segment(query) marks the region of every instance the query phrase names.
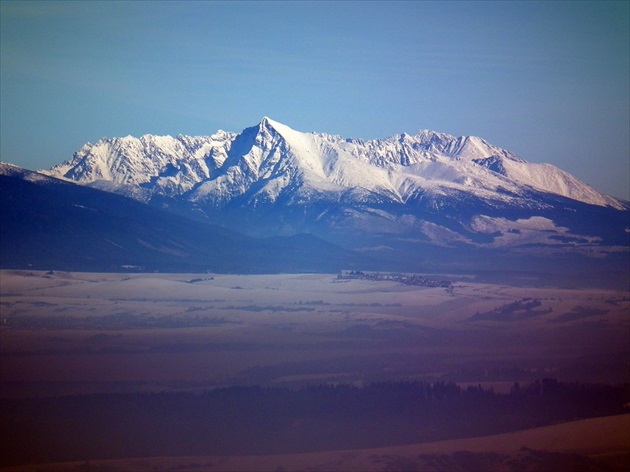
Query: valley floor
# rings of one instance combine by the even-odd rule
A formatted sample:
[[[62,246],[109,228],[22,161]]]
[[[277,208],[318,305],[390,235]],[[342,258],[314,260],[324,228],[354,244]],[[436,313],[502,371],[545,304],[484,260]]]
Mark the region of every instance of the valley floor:
[[[623,412],[630,364],[630,292],[617,290],[535,287],[480,283],[474,277],[426,275],[430,280],[447,280],[453,283],[433,286],[402,283],[402,278],[346,278],[331,274],[227,275],[221,274],[108,274],[0,270],[0,410],[5,434],[21,433],[3,444],[6,453],[3,465],[26,464],[39,453],[39,464],[72,460],[76,470],[518,470],[557,470],[560,463],[577,470],[622,470],[628,462],[628,414],[481,439],[467,439],[416,446],[394,446],[400,444],[465,436],[457,431],[469,399],[486,408],[503,405],[496,425],[485,424],[482,409],[466,420],[470,431],[505,432],[524,427],[529,414],[508,409],[514,400],[559,421]],[[428,406],[413,399],[398,403],[418,382],[454,392],[454,404],[463,414],[421,424]],[[184,449],[203,453],[169,452],[182,458],[120,459],[140,456],[133,451],[150,451],[142,427],[169,448],[168,432],[178,428],[200,443]],[[625,385],[621,390],[601,390],[612,394],[588,415],[580,416],[580,402],[586,401],[580,386],[556,388],[556,382]],[[310,425],[334,432],[339,423],[349,428],[344,443],[362,451],[322,452],[332,448]],[[513,392],[537,381],[552,388],[552,396],[530,400]],[[266,446],[255,442],[268,427],[295,439],[298,449],[277,441]],[[284,410],[273,402],[274,387],[289,399],[298,398],[295,411],[284,416],[264,413]],[[365,408],[373,416],[359,419],[346,411],[338,419],[334,398],[343,398],[347,405]],[[397,437],[384,449],[372,449],[384,444],[368,431],[384,433],[383,420]],[[118,450],[95,452],[93,439],[116,438]],[[368,386],[396,386],[383,405]],[[324,418],[307,406],[315,391],[330,416]],[[85,445],[84,456],[74,455],[64,435]],[[239,444],[239,431],[252,431],[250,446]],[[567,391],[573,395],[575,410],[565,410]],[[119,428],[127,419],[142,418],[145,423]],[[216,422],[214,427],[195,414],[200,410]],[[36,470],[71,470],[68,463]],[[126,448],[125,433],[139,442]],[[232,413],[226,417],[218,406],[226,404]],[[224,448],[219,430],[230,434]],[[150,415],[152,404],[161,415]],[[295,451],[314,451],[307,454],[286,454]],[[322,447],[305,440],[312,436]],[[248,405],[250,417],[243,413],[243,405]],[[438,405],[447,412],[450,403]],[[248,418],[259,418],[252,427]],[[25,465],[15,470],[34,470]]]
[[[459,278],[448,288],[405,285],[395,281],[347,280],[334,274],[274,275],[48,273],[24,271],[0,271],[0,397],[105,392],[172,391],[198,391],[221,386],[240,385],[301,386],[328,382],[358,385],[376,381],[410,379],[487,385],[506,392],[516,382],[526,382],[545,377],[586,382],[627,383],[630,354],[630,293],[616,290],[539,288],[477,283],[472,279]]]

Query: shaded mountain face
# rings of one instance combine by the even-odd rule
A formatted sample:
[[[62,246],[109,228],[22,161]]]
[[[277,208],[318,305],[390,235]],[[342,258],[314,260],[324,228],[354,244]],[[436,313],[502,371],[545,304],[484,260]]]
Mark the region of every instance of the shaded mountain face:
[[[426,247],[509,250],[527,254],[574,253],[599,257],[628,250],[629,203],[605,195],[552,165],[530,163],[477,137],[459,137],[428,131],[394,136],[388,139],[366,141],[313,133],[302,133],[265,117],[259,124],[238,134],[220,131],[208,137],[150,136],[103,139],[95,144],[86,144],[69,160],[52,168],[47,174],[124,195],[176,212],[217,223],[251,235],[289,235],[307,232],[368,253],[408,249],[411,241]]]
[[[126,197],[60,180],[0,162],[0,214],[2,218],[0,229],[0,268],[20,268],[93,271],[227,272],[250,273],[265,272],[336,271],[353,264],[353,254],[311,235],[256,239],[225,228],[184,218]]]

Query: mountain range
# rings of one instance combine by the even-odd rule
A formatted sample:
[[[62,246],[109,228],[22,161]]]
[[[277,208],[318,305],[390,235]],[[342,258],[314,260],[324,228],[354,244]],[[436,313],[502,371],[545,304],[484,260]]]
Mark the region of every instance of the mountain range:
[[[529,163],[516,155],[475,136],[458,137],[426,130],[413,135],[401,134],[382,140],[359,140],[319,133],[302,133],[266,117],[261,122],[238,133],[219,131],[210,136],[154,136],[107,138],[83,146],[70,159],[38,174],[112,194],[123,196],[174,217],[236,232],[250,238],[287,237],[308,234],[380,263],[417,268],[437,260],[479,260],[479,254],[501,254],[507,257],[563,257],[568,255],[592,258],[628,258],[630,203],[603,194],[551,164]]]
[[[157,196],[178,197],[193,203],[222,207],[236,201],[247,206],[278,203],[297,205],[319,201],[354,204],[388,202],[411,206],[424,198],[434,200],[463,193],[500,204],[524,206],[532,203],[531,191],[555,194],[586,203],[619,209],[628,208],[623,202],[602,194],[550,164],[532,164],[475,136],[459,137],[424,130],[414,136],[403,134],[383,140],[363,141],[322,134],[298,132],[266,117],[259,124],[238,134],[220,131],[211,136],[152,136],[101,139],[95,145],[87,143],[67,161],[51,168],[50,175],[99,186],[147,201]]]

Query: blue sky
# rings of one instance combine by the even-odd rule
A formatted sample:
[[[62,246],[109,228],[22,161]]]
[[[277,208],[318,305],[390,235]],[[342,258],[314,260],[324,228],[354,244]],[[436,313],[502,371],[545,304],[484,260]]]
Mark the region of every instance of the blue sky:
[[[31,169],[47,168],[70,157],[83,143],[105,137],[150,134],[208,135],[220,129],[238,132],[268,116],[300,131],[315,131],[367,139],[427,129],[458,135],[476,135],[518,154],[529,162],[550,162],[606,193],[630,200],[630,76],[629,2],[231,2],[1,2],[0,159]]]

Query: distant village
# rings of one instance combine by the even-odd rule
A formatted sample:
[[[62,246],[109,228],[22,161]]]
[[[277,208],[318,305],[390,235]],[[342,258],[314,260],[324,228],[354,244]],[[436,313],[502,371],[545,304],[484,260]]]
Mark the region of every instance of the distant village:
[[[449,280],[442,280],[430,279],[420,275],[414,274],[407,274],[383,272],[362,271],[354,270],[342,270],[337,279],[353,279],[379,281],[391,281],[400,283],[406,285],[440,288],[444,288],[451,289],[453,282]]]

